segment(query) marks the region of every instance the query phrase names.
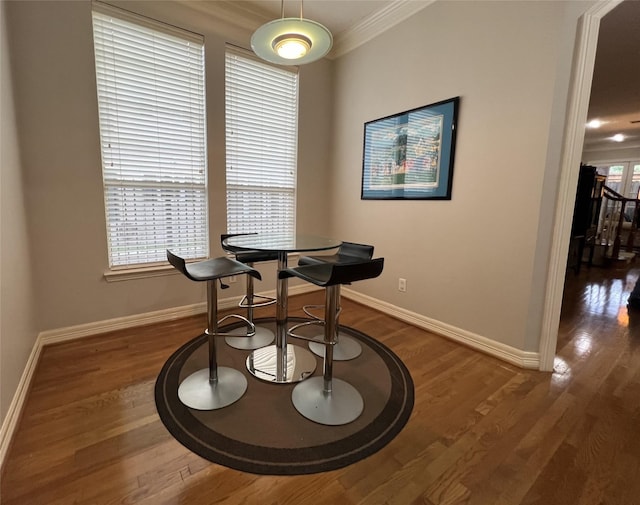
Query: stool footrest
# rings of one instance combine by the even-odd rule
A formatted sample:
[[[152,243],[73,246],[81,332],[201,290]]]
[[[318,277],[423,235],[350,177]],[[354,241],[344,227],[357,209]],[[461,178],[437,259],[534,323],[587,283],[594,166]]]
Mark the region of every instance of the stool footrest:
[[[237,328],[229,332],[233,335],[225,337],[226,344],[233,348],[241,350],[254,350],[271,344],[275,338],[274,332],[267,327],[256,325],[255,328],[255,335],[248,337],[245,332],[244,328]]]
[[[253,298],[258,298],[266,301],[256,303],[255,301],[249,305],[247,295],[244,295],[240,302],[239,301],[238,307],[243,308],[251,308],[268,306],[276,303],[276,299],[272,297],[269,297],[261,295],[255,295],[254,293]]]
[[[296,331],[300,328],[308,326],[325,326],[325,322],[321,320],[312,319],[312,320],[303,322],[295,325],[290,328],[287,332],[287,336],[304,340],[312,342],[317,340],[313,337],[298,334]],[[330,343],[323,340],[319,343],[326,345],[334,345],[338,342],[333,339]]]
[[[324,321],[324,317],[317,316],[310,311],[313,309],[325,308],[325,304],[309,304],[311,305],[306,305],[302,307],[302,309],[306,315],[315,320]],[[336,312],[336,321],[339,316],[343,308],[339,307]]]
[[[218,321],[218,325],[231,318],[240,320],[244,322],[250,330],[242,337],[250,337],[254,336],[256,332],[254,323],[253,323],[243,316],[235,314],[231,314],[222,318]],[[212,335],[215,336],[222,336],[224,337],[229,336],[237,336],[239,335],[228,332],[221,332],[219,331]],[[207,329],[206,333],[209,334],[209,330]]]
[[[346,361],[354,359],[361,355],[362,351],[362,348],[356,340],[339,332],[334,346],[333,347],[333,361]],[[311,352],[324,359],[327,347],[324,342],[324,335],[317,335],[308,345]]]

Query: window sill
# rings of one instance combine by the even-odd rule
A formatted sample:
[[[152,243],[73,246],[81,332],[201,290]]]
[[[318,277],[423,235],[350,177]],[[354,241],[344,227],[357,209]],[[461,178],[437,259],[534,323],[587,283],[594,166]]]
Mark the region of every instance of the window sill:
[[[156,265],[147,267],[129,268],[124,268],[108,270],[102,274],[107,282],[116,282],[172,275],[179,273],[171,264],[165,265]],[[293,253],[288,255],[289,265],[296,265],[301,253]],[[277,260],[260,263],[272,263],[277,265]]]
[[[179,272],[171,265],[154,265],[156,266],[133,268],[127,268],[110,270],[104,271],[104,277],[107,282],[115,282],[147,278],[171,275],[177,274]]]

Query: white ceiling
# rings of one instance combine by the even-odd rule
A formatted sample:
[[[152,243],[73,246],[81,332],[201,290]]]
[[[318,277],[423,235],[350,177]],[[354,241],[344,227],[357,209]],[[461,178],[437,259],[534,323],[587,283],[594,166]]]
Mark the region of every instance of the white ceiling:
[[[601,20],[597,53],[588,118],[606,121],[598,130],[587,129],[585,136],[585,150],[629,147],[640,147],[640,123],[630,123],[635,120],[640,120],[640,0],[625,0]],[[329,57],[334,57],[345,53],[430,4],[434,0],[303,0],[285,0],[284,5],[285,17],[299,17],[302,4],[304,17],[324,24],[334,34],[334,49]],[[240,6],[265,20],[281,17],[282,0],[233,0],[233,4]],[[617,133],[623,133],[628,140],[622,143],[612,142],[611,137]]]

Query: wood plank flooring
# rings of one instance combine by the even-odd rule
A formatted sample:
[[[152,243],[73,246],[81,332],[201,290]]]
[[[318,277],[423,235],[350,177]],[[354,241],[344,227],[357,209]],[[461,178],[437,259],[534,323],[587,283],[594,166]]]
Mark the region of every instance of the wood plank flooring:
[[[599,505],[640,505],[640,315],[627,313],[626,300],[640,271],[615,272],[594,268],[567,276],[555,374],[522,370],[344,299],[341,321],[381,340],[403,359],[415,380],[416,394],[415,410],[405,429],[385,448],[366,459],[341,470],[313,475],[289,477],[255,476],[212,464],[187,450],[170,436],[156,414],[153,392],[155,377],[168,356],[179,346],[201,332],[205,324],[205,316],[107,334],[46,347],[43,351],[20,424],[2,474],[0,501],[3,505],[135,504],[142,505],[270,504],[507,505]],[[318,293],[291,298],[292,310],[323,297]],[[272,315],[272,309],[261,309],[257,316]]]

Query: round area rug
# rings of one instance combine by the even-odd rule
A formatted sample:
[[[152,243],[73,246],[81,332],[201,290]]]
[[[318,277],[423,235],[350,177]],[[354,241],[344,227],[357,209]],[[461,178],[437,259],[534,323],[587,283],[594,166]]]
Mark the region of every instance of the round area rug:
[[[347,381],[359,391],[364,400],[364,411],[355,421],[343,426],[325,426],[306,419],[295,410],[290,397],[295,384],[279,384],[266,382],[256,378],[247,371],[245,363],[250,351],[234,349],[226,344],[224,338],[217,337],[218,365],[240,370],[247,378],[248,386],[244,396],[229,406],[215,411],[201,411],[190,409],[181,403],[177,393],[179,384],[192,373],[208,366],[207,336],[203,334],[180,347],[163,366],[155,385],[155,401],[160,418],[170,433],[188,449],[215,463],[253,474],[292,475],[329,471],[349,465],[374,453],[390,442],[402,429],[409,419],[414,403],[414,388],[412,378],[402,361],[388,348],[374,339],[352,328],[340,326],[340,332],[357,340],[362,345],[362,355],[350,361],[334,361],[333,377]],[[256,319],[256,324],[275,330],[275,318]],[[308,342],[288,337],[288,344],[306,346]],[[322,375],[322,358],[318,357],[315,375]],[[301,318],[289,318],[290,323],[302,322]],[[223,330],[228,330],[238,325],[228,325]]]

